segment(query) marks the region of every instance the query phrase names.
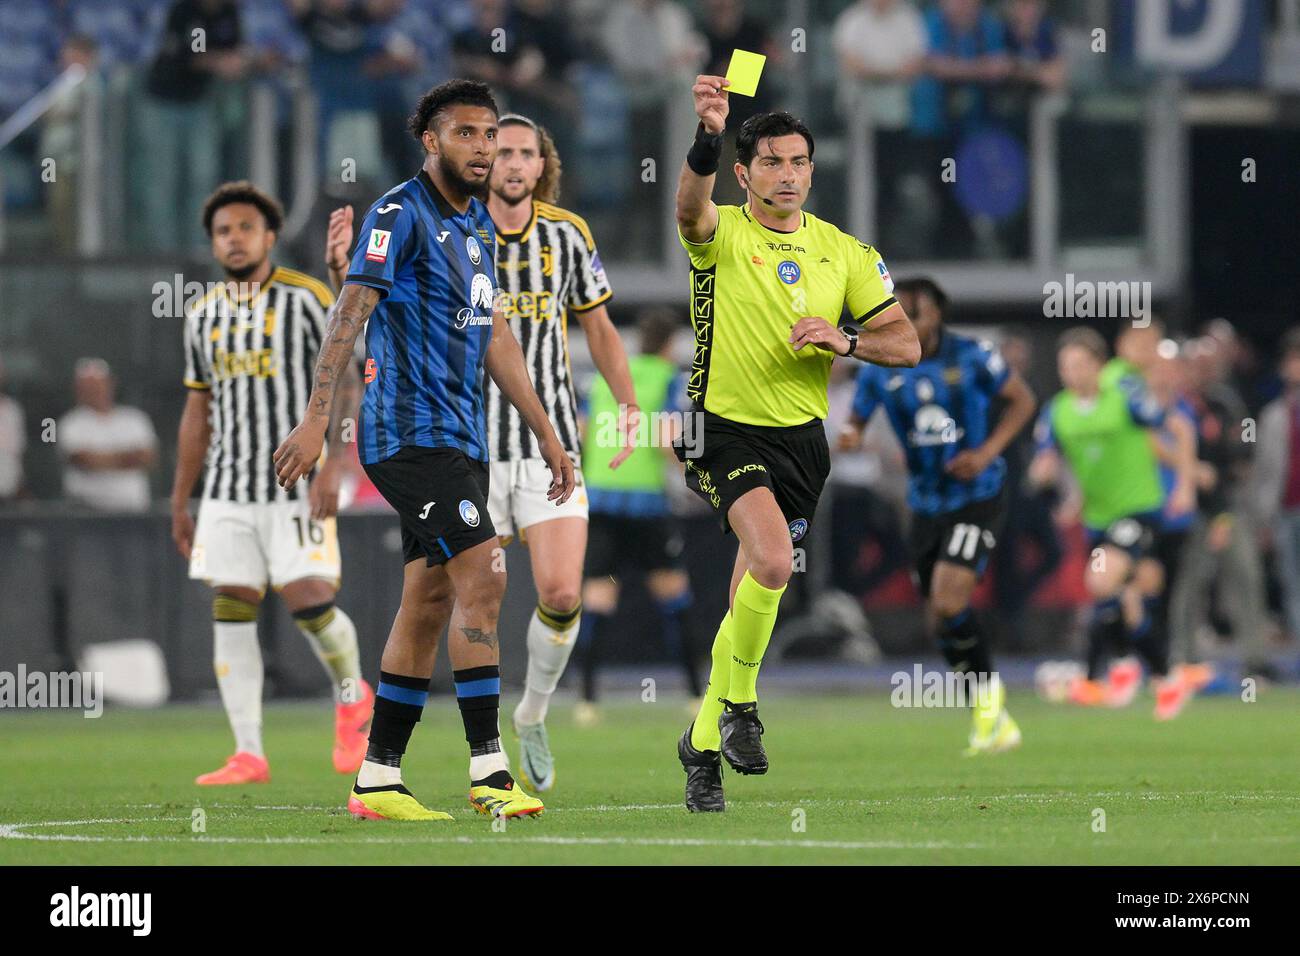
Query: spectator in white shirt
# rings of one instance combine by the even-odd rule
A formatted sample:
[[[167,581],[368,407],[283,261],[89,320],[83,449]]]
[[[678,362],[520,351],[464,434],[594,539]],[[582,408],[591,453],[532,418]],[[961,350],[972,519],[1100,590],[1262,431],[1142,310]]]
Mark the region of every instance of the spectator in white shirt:
[[[858,0],[837,18],[832,39],[839,63],[839,104],[851,124],[869,122],[874,150],[874,165],[871,174],[876,186],[877,210],[877,235],[887,236],[892,255],[921,258],[928,252],[929,227],[938,209],[929,196],[929,161],[924,162],[910,133],[912,86],[925,66],[929,37],[922,14],[906,0]]]
[[[22,409],[14,399],[5,395],[0,390],[0,502],[15,499],[22,487],[23,472],[22,461],[26,440],[25,429]],[[0,363],[0,389],[3,385],[3,365]]]
[[[619,0],[610,6],[602,31],[603,44],[620,83],[627,106],[626,134],[620,174],[626,182],[637,182],[645,158],[661,156],[667,134],[665,112],[668,103],[676,103],[675,94],[684,94],[707,55],[707,46],[684,7],[673,0]],[[660,242],[658,215],[630,215],[621,223],[626,248],[656,248]]]
[[[917,9],[903,0],[858,0],[838,17],[835,23],[833,37],[840,67],[842,105],[851,111],[866,105],[877,129],[895,130],[907,128],[910,118],[910,85],[922,69],[927,47],[927,36],[923,17]]]
[[[695,30],[690,16],[683,6],[671,0],[621,0],[610,8],[604,27],[604,43],[612,63],[627,85],[628,96],[633,99],[662,99],[667,93],[665,86],[674,79],[681,81],[701,65],[707,51],[704,41]]]
[[[151,500],[148,474],[157,462],[157,438],[151,422],[141,410],[114,404],[115,383],[108,365],[101,359],[82,359],[77,364],[75,374],[76,407],[59,421],[56,433],[57,444],[65,460],[64,490],[66,497],[101,510],[140,511],[148,509]]]

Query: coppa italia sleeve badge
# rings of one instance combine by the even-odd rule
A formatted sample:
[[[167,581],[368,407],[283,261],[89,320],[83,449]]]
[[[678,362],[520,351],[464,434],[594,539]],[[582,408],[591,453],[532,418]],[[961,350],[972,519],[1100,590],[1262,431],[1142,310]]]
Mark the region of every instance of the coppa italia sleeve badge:
[[[385,262],[387,258],[391,235],[389,231],[377,229],[371,229],[365,257],[368,261]]]

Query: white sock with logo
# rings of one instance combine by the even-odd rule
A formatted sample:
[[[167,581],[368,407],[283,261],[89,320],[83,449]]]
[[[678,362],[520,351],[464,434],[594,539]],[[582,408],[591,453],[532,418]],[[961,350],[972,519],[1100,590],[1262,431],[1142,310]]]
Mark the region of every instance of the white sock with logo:
[[[350,618],[341,608],[331,605],[327,611],[310,619],[296,618],[297,625],[330,675],[334,685],[336,703],[353,703],[361,698],[360,682],[361,678],[356,628]]]
[[[235,737],[237,751],[262,756],[262,712],[263,662],[255,622],[238,622],[216,621],[214,625],[214,666],[221,698]]]
[[[540,603],[530,619],[527,631],[528,663],[524,694],[513,715],[516,724],[525,726],[542,723],[546,717],[550,701],[576,644],[581,615],[581,604],[571,612],[556,612]]]

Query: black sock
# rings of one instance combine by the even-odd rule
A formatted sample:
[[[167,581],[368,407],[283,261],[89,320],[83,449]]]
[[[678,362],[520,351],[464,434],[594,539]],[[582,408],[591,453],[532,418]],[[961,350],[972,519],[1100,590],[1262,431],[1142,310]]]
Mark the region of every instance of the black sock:
[[[1124,629],[1121,606],[1118,598],[1110,598],[1094,602],[1087,638],[1087,675],[1090,680],[1099,680],[1104,677],[1109,659],[1114,650],[1120,643]]]
[[[941,618],[939,624],[939,643],[945,659],[952,671],[958,673],[992,674],[991,655],[988,642],[972,608],[968,607],[959,614],[949,618]]]
[[[692,642],[684,618],[693,601],[691,592],[687,591],[682,594],[667,601],[655,602],[663,623],[664,642],[670,652],[676,654],[683,667],[690,692],[693,698],[702,696],[703,688],[695,665]]]
[[[1146,664],[1152,677],[1163,677],[1168,671],[1168,633],[1159,620],[1160,608],[1160,599],[1156,597],[1143,598],[1144,618],[1137,628],[1128,633],[1134,648]]]
[[[598,649],[602,631],[609,616],[603,613],[588,609],[584,613],[579,629],[579,640],[582,645],[582,658],[583,700],[593,704],[596,699],[596,674],[598,663]]]
[[[366,755],[368,761],[394,767],[399,767],[415,725],[420,720],[428,694],[429,677],[415,677],[390,673],[381,671]]]
[[[471,757],[483,756],[500,752],[499,710],[500,684],[498,665],[487,665],[454,671],[453,676],[458,704],[465,730],[466,739],[469,744]],[[483,780],[471,780],[473,786],[483,785]]]

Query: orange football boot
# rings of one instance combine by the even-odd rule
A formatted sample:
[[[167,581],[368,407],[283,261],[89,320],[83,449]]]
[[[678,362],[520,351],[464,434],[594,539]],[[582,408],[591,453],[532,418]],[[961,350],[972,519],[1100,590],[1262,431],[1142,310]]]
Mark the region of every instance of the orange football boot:
[[[1114,708],[1128,707],[1136,695],[1141,684],[1142,673],[1140,664],[1134,659],[1125,659],[1112,665],[1109,670],[1105,691],[1105,705]]]
[[[1216,673],[1213,665],[1206,663],[1184,663],[1174,668],[1174,676],[1188,685],[1195,692],[1200,691],[1214,679]]]
[[[1154,716],[1156,720],[1163,721],[1171,720],[1179,714],[1195,693],[1193,686],[1179,677],[1170,677],[1153,681],[1156,697]]]
[[[354,703],[336,705],[335,739],[333,753],[333,762],[335,770],[342,774],[354,775],[360,770],[367,749],[369,725],[373,714],[375,697],[373,690],[363,679],[360,683],[362,697]]]
[[[1068,699],[1072,703],[1084,706],[1100,706],[1105,702],[1106,694],[1105,686],[1100,682],[1082,678],[1077,678],[1071,681],[1069,688]]]
[[[199,785],[238,785],[270,782],[269,764],[266,758],[246,752],[238,752],[227,760],[226,764],[217,770],[198,776],[194,782]]]

